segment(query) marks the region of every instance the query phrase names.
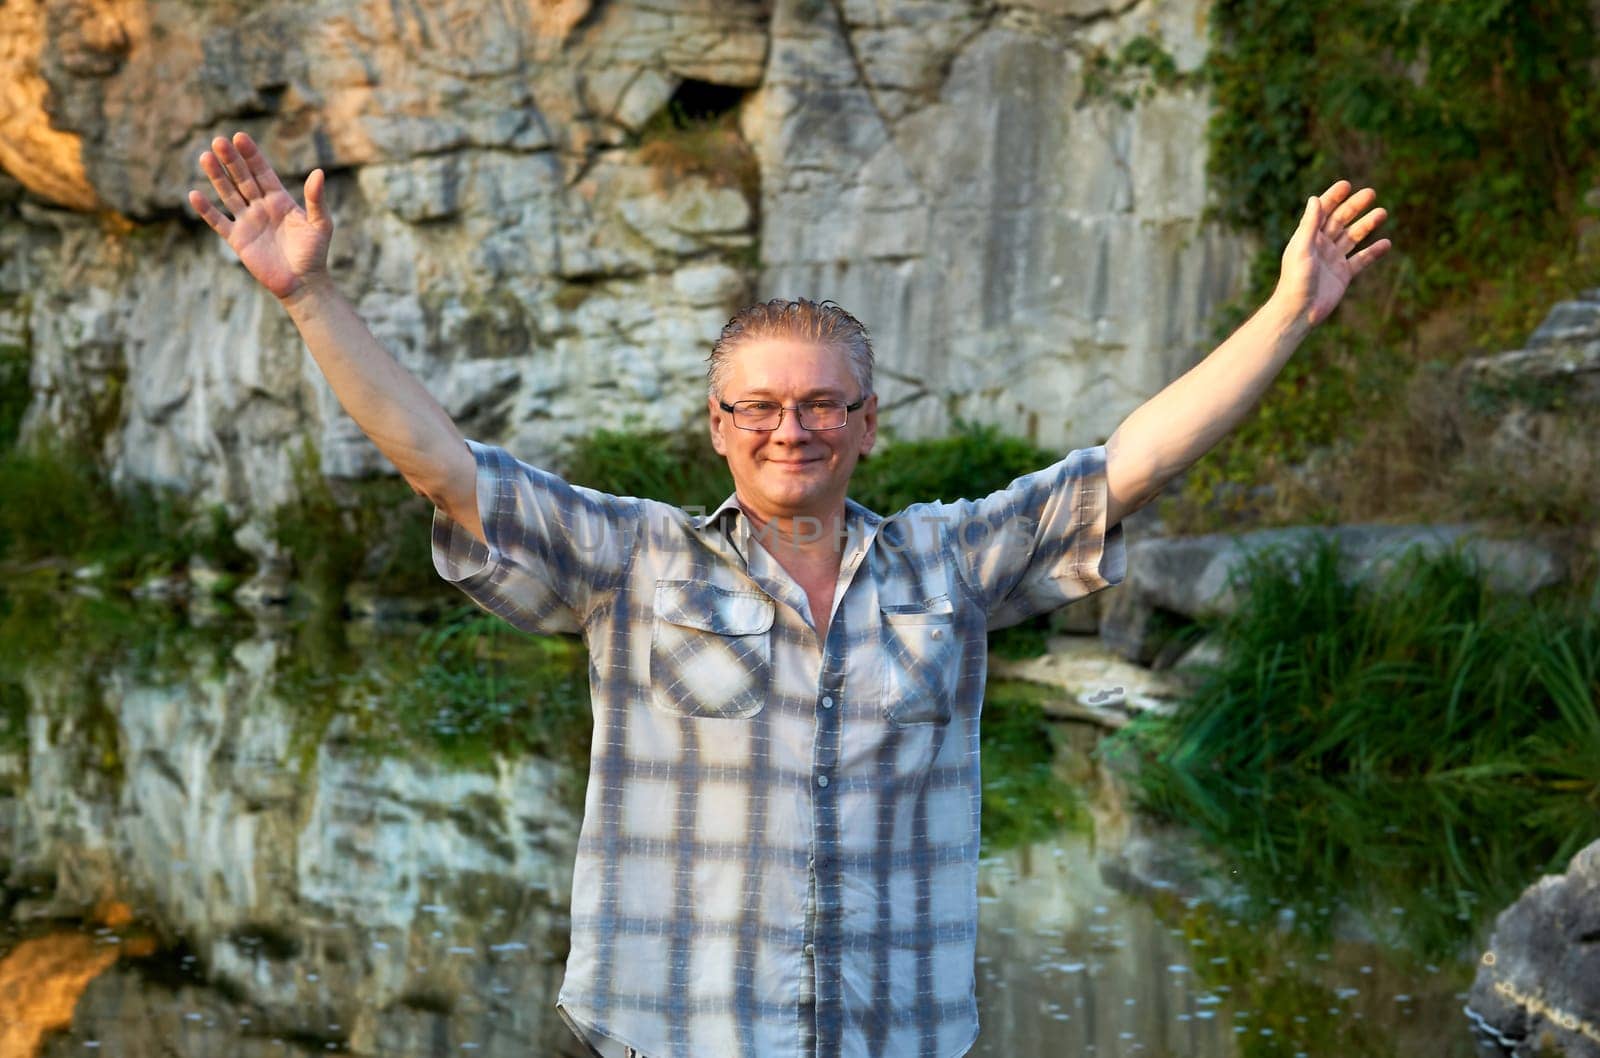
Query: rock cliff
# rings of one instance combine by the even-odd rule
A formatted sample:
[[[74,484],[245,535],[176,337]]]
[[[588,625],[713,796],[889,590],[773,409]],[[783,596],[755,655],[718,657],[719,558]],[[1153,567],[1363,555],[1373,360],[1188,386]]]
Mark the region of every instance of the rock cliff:
[[[336,278],[389,349],[426,384],[467,431],[539,462],[602,421],[676,427],[701,413],[704,355],[727,315],[756,296],[834,297],[874,331],[890,428],[903,437],[939,431],[956,415],[998,422],[1060,448],[1101,441],[1126,413],[1202,354],[1208,313],[1240,284],[1247,247],[1203,221],[1206,100],[1188,77],[1204,56],[1204,0],[893,0],[673,0],[451,0],[423,5],[358,0],[242,5],[184,0],[8,0],[0,27],[0,225],[0,342],[26,351],[32,396],[23,433],[85,437],[121,478],[171,485],[251,520],[292,495],[294,451],[308,440],[329,476],[394,473],[339,407],[287,318],[182,202],[211,135],[248,129],[295,188],[314,166],[329,171]],[[1095,62],[1138,39],[1167,49],[1180,76],[1109,92]]]

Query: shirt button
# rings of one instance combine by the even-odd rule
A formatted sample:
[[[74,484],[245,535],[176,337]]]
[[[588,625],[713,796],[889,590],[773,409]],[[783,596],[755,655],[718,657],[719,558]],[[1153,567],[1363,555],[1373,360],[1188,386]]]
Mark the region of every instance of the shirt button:
[[[817,783],[819,787],[827,787],[829,784],[829,779],[827,775],[819,775],[817,778]]]
[[[821,699],[821,703],[824,708],[831,708],[834,703],[831,696],[825,696]]]
[[[804,947],[805,954],[810,955],[814,955],[814,945],[808,942]]]
[[[931,638],[937,640],[942,638],[942,630],[936,629],[931,632]]]

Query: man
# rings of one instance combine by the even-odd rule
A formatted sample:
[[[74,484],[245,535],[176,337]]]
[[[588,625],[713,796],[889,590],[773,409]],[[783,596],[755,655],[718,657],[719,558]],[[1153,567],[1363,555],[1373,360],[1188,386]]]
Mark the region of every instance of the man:
[[[1104,445],[1083,449],[982,499],[916,505],[886,520],[847,499],[851,471],[876,440],[877,405],[867,333],[853,317],[829,303],[773,301],[743,309],[724,330],[712,353],[708,417],[712,444],[728,461],[736,492],[708,517],[573,486],[494,447],[463,439],[442,408],[381,348],[329,281],[322,170],[309,175],[301,211],[248,137],[239,132],[199,158],[230,218],[197,191],[189,202],[287,309],[346,410],[416,489],[432,501],[435,568],[482,606],[525,631],[582,630],[593,660],[594,744],[573,889],[572,947],[557,1009],[595,1055],[660,1058],[959,1058],[977,1037],[974,971],[979,810],[978,730],[988,631],[1058,607],[1124,579],[1123,519],[1220,439],[1252,406],[1310,327],[1333,310],[1353,276],[1388,250],[1387,239],[1355,252],[1385,215],[1343,181],[1308,202],[1272,299],[1208,358],[1129,416]]]

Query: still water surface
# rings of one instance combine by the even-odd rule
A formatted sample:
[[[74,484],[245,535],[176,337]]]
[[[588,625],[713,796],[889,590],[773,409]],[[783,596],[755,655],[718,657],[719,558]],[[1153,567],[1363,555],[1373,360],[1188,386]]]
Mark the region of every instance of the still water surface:
[[[497,636],[457,640],[480,665],[441,665],[453,642],[420,629],[290,622],[281,626],[60,622],[21,633],[12,609],[0,718],[0,1057],[325,1054],[518,1056],[579,1054],[552,1007],[567,950],[565,919],[582,784],[582,651],[547,643],[533,666],[501,667],[502,651],[530,649]],[[1082,729],[1062,743],[1062,772],[1074,777],[1084,809],[1069,830],[987,854],[981,870],[978,985],[982,1033],[973,1058],[1059,1056],[1486,1055],[1460,1011],[1487,922],[1463,922],[1457,951],[1430,959],[1376,939],[1386,931],[1338,908],[1315,930],[1294,915],[1292,895],[1241,891],[1225,853],[1203,850],[1187,832],[1143,818],[1082,750],[1094,737]],[[513,674],[534,672],[537,694]]]

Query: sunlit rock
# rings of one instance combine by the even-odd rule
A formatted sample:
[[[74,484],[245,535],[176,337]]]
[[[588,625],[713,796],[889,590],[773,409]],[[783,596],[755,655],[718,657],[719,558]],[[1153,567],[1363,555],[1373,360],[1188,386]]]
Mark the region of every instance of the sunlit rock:
[[[84,168],[80,136],[55,125],[47,108],[50,86],[45,76],[46,52],[50,37],[50,4],[45,0],[17,0],[7,4],[0,26],[0,169],[7,171],[31,191],[51,203],[79,210],[93,210],[100,205],[99,197],[90,184]],[[109,45],[116,41],[115,23],[110,21],[104,34]],[[94,5],[83,5],[91,13]]]
[[[1181,693],[1181,684],[1170,675],[1135,665],[1108,651],[1096,638],[1067,636],[1050,639],[1048,652],[1033,658],[1014,660],[991,657],[990,678],[1017,679],[1062,689],[1061,700],[1042,703],[1046,714],[1060,718],[1083,721],[1114,730],[1125,726],[1132,716],[1147,712],[1169,714]]]

